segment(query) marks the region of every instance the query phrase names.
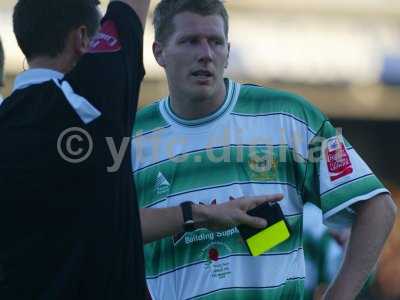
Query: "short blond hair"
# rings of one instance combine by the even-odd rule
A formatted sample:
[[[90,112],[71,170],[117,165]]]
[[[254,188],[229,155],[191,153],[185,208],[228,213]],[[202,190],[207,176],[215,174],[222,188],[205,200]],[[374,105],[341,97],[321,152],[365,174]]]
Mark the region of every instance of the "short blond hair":
[[[178,13],[189,12],[204,16],[215,15],[219,15],[223,18],[225,35],[228,39],[229,25],[229,18],[228,13],[222,1],[220,0],[161,0],[156,7],[154,13],[153,22],[155,33],[155,41],[162,43],[166,43],[168,39],[174,32],[175,28],[174,29],[173,19]]]

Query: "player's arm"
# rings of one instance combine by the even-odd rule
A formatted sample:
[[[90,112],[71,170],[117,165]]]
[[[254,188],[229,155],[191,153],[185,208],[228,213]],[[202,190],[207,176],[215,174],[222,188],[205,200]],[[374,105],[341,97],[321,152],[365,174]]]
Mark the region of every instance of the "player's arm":
[[[109,2],[114,2],[119,1],[124,3],[130,6],[135,12],[138,16],[142,24],[143,28],[145,27],[145,23],[149,8],[150,0],[112,0]]]
[[[389,194],[380,194],[366,201],[360,202],[354,205],[357,217],[353,226],[342,266],[336,278],[327,291],[324,298],[326,300],[333,300],[337,299],[346,300],[351,300],[355,299],[364,284],[377,261],[380,253],[389,233],[393,226],[397,209]]]
[[[247,214],[247,211],[265,202],[279,201],[284,197],[280,194],[275,195],[239,198],[219,205],[212,205],[208,206],[192,204],[193,218],[196,228],[207,228],[213,230],[221,230],[234,227],[240,224],[245,224],[257,228],[262,228],[267,225],[264,219],[253,217]],[[183,218],[181,208],[179,207],[161,208],[142,208],[140,211],[142,230],[144,243],[148,243],[172,235],[183,232]]]

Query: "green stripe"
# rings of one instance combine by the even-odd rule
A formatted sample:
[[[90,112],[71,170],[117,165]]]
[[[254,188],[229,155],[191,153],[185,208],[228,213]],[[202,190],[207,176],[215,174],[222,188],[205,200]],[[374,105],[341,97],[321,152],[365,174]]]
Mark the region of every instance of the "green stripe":
[[[242,86],[238,101],[233,111],[234,113],[256,115],[274,113],[283,113],[292,115],[296,118],[307,124],[307,125],[313,132],[317,132],[326,118],[320,111],[309,102],[302,97],[288,92],[269,88],[250,86]]]
[[[265,146],[249,147],[245,147],[229,146],[229,147],[202,151],[190,154],[184,157],[185,162],[176,162],[169,160],[153,166],[144,169],[135,173],[134,176],[138,192],[139,206],[144,207],[152,205],[169,196],[184,192],[188,192],[208,187],[218,186],[232,183],[251,182],[261,183],[274,182],[287,183],[297,188],[297,182],[302,183],[305,171],[305,164],[296,163],[292,149],[288,149],[287,146],[271,147],[267,151]],[[156,178],[160,171],[171,185],[169,189],[161,191],[162,193],[156,189]],[[263,167],[263,157],[267,158],[267,163],[273,162],[271,167]],[[254,158],[259,158],[260,164],[256,164]]]
[[[167,126],[168,124],[161,114],[159,108],[159,102],[157,102],[145,107],[137,112],[135,123],[133,131],[133,135],[134,137],[141,134],[161,128]]]
[[[234,288],[227,290],[217,291],[207,295],[193,298],[191,299],[202,300],[302,300],[304,291],[304,279],[297,279],[295,280],[288,280],[284,285],[276,287],[268,288]]]
[[[362,178],[339,187],[325,194],[321,197],[322,207],[322,211],[325,213],[334,208],[347,201],[356,197],[364,195],[369,193],[377,189],[384,188],[383,184],[379,180],[376,176],[370,174],[370,176]]]
[[[248,251],[238,231],[234,229],[218,232],[213,232],[203,229],[190,233],[186,233],[184,237],[175,246],[171,237],[145,245],[146,276],[151,277],[156,276],[163,273],[171,271],[177,268],[195,263],[206,263],[209,259],[209,250],[212,248],[217,249],[220,257],[228,256],[234,254],[248,254]],[[291,237],[286,241],[267,252],[270,254],[289,253],[302,247],[302,215],[286,217],[291,233]]]

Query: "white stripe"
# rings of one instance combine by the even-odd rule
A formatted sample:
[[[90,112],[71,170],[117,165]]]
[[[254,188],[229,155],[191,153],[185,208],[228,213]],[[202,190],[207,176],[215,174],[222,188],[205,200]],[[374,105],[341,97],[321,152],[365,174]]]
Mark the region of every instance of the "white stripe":
[[[168,159],[172,159],[180,154],[205,149],[210,149],[208,153],[208,158],[213,159],[214,151],[210,148],[234,145],[271,145],[286,144],[302,157],[307,159],[308,155],[308,142],[312,137],[305,125],[288,116],[282,115],[277,115],[269,116],[253,119],[234,115],[229,117],[220,122],[209,123],[209,128],[205,131],[202,129],[190,128],[190,132],[181,132],[177,133],[175,126],[143,136],[138,137],[133,139],[132,153],[133,159],[133,171],[144,168],[155,163]]]
[[[57,79],[53,79],[54,82],[62,91],[67,100],[75,111],[79,116],[84,123],[87,124],[93,121],[97,118],[101,116],[101,113],[83,97],[75,93],[69,83],[65,80],[60,84]]]
[[[279,202],[283,212],[286,215],[303,214],[303,203],[295,187],[284,184],[264,184],[250,183],[248,184],[236,184],[228,186],[211,188],[206,190],[189,192],[176,196],[170,197],[165,201],[161,202],[154,206],[154,208],[177,206],[182,202],[190,200],[197,203],[201,202],[208,205],[214,199],[216,199],[218,204],[229,201],[229,195],[235,198],[263,195],[269,195],[279,193],[284,194],[284,199]]]
[[[251,257],[251,256],[230,257],[213,262],[208,270],[205,263],[190,266],[162,276],[155,279],[147,279],[148,285],[154,300],[186,299],[227,287],[257,287],[261,288],[271,286],[277,286],[283,284],[288,278],[301,278],[305,277],[304,255],[302,248],[300,250],[284,255]],[[224,268],[231,273],[223,278],[213,277],[213,268]]]
[[[327,212],[323,216],[325,225],[330,227],[339,229],[344,228],[351,226],[355,218],[355,214],[350,211],[349,207],[353,204],[361,201],[365,201],[370,199],[377,195],[384,193],[390,193],[386,188],[380,188],[366,194],[355,197],[343,203]]]
[[[281,110],[283,111],[274,111],[262,113],[252,113],[254,114],[249,113],[237,112],[234,113],[235,115],[244,116],[255,118],[263,117],[271,115],[280,115],[280,114],[284,115],[289,116],[296,120],[296,121],[305,125],[308,123],[297,116],[288,112]],[[307,127],[310,132],[313,136],[312,138],[316,136],[316,133],[308,124]]]

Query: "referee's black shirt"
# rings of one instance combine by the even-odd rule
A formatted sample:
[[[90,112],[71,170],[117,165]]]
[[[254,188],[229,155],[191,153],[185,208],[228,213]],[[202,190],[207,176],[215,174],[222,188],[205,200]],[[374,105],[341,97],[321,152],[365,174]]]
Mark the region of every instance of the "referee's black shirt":
[[[103,20],[101,33],[93,40],[90,52],[83,57],[71,73],[65,75],[46,69],[34,69],[21,74],[16,81],[15,92],[0,105],[0,299],[69,300],[82,299],[105,300],[144,299],[145,288],[141,230],[132,177],[129,146],[119,169],[115,170],[112,148],[120,149],[130,136],[135,115],[140,84],[144,75],[142,60],[142,27],[137,16],[131,8],[121,2],[112,2]],[[91,150],[91,155],[81,163],[76,162]]]

